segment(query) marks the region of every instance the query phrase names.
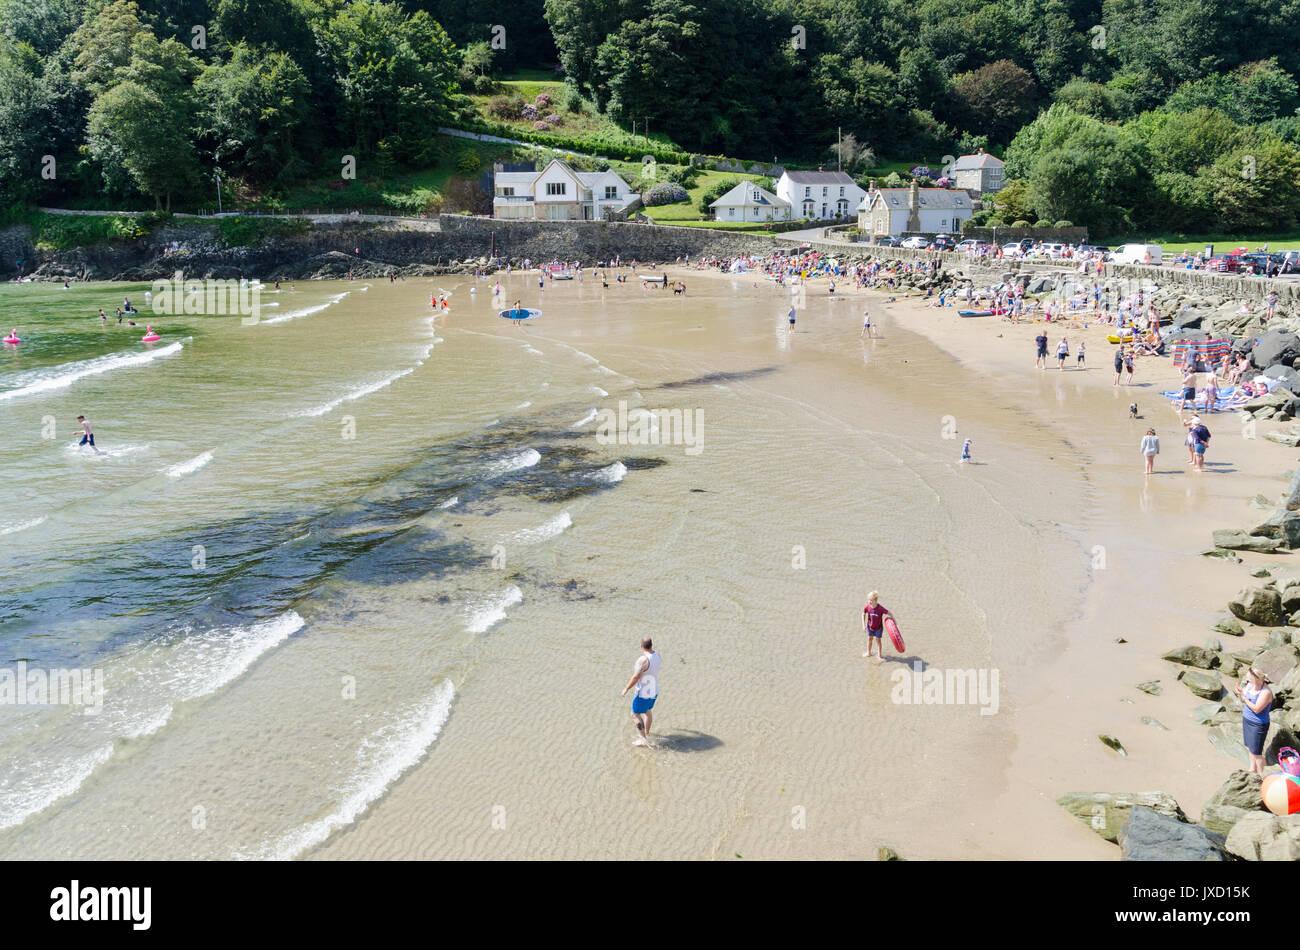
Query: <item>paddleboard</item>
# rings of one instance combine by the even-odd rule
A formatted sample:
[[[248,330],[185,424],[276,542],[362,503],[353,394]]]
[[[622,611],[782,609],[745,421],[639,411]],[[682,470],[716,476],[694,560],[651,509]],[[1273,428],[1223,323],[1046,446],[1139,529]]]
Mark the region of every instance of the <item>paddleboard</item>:
[[[541,311],[536,309],[522,308],[518,310],[512,309],[503,310],[498,313],[501,318],[518,321],[534,318],[541,315]]]
[[[896,623],[892,617],[886,617],[883,623],[884,628],[895,648],[900,653],[904,652],[905,648],[904,642],[898,627]]]
[[[994,315],[992,310],[981,310],[977,311],[973,310],[959,310],[958,312],[960,317],[981,317]]]

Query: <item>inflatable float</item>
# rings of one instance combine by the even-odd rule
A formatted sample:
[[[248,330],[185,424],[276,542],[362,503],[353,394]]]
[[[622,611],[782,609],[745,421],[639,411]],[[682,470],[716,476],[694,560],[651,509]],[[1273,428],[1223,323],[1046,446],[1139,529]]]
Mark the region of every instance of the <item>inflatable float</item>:
[[[159,341],[162,337],[156,333],[149,333],[142,337],[140,341],[146,343]]]
[[[896,623],[892,617],[885,617],[883,624],[884,628],[896,650],[900,653],[904,652],[905,648],[904,642],[899,629]]]
[[[17,344],[22,342],[20,338],[11,335],[3,338],[3,343],[8,344]]]
[[[515,321],[520,321],[534,318],[541,315],[541,310],[525,308],[501,310],[498,315],[502,318]]]
[[[1118,335],[1110,334],[1106,337],[1111,344],[1130,343],[1134,341],[1134,337],[1130,334],[1122,337]]]

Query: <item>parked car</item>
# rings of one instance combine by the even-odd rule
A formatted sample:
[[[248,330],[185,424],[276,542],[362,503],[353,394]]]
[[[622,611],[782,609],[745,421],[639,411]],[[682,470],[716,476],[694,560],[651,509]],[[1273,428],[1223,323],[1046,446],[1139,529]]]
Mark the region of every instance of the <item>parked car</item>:
[[[1230,272],[1238,272],[1240,265],[1240,256],[1235,254],[1224,254],[1212,258],[1207,261],[1204,268],[1208,271],[1231,273]]]
[[[1044,243],[1040,249],[1041,255],[1055,259],[1059,259],[1063,257],[1065,249],[1065,245],[1061,243]]]
[[[1024,250],[1020,243],[1011,243],[1003,246],[1002,250],[1005,257],[1011,257],[1018,258],[1024,256]]]
[[[912,249],[924,249],[928,247],[930,242],[926,238],[918,236],[912,236],[902,240],[900,247]]]
[[[875,244],[879,246],[890,247],[899,247],[902,243],[901,239],[895,236],[887,236],[876,237]]]
[[[955,240],[948,234],[937,234],[932,242],[935,248],[942,251],[949,251],[954,249],[956,245]]]
[[[1292,273],[1300,271],[1300,250],[1275,251],[1270,258],[1279,265],[1280,272],[1284,274]]]
[[[1241,267],[1244,271],[1247,267],[1252,268],[1255,274],[1266,274],[1272,261],[1270,255],[1262,253],[1250,253],[1241,255],[1240,256]]]
[[[977,252],[984,246],[984,242],[973,239],[967,239],[960,242],[956,245],[955,250],[964,253],[973,251]]]
[[[1028,253],[1033,248],[1035,241],[1029,238],[1025,238],[1020,240],[1017,244],[1023,252]]]

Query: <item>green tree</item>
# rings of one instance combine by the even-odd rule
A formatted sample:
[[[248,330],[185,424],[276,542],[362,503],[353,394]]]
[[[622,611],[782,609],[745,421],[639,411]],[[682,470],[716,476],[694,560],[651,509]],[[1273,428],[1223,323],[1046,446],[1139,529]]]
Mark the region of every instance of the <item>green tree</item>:
[[[1037,85],[1028,71],[1007,60],[1001,60],[954,78],[952,93],[955,116],[965,127],[988,134],[993,142],[1008,143],[1023,123],[1033,115],[1036,109]]]

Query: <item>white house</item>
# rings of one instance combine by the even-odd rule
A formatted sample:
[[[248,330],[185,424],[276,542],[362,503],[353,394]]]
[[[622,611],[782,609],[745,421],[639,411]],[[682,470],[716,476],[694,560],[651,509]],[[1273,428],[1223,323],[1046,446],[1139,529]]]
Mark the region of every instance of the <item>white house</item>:
[[[1000,190],[1004,185],[1004,163],[999,159],[987,153],[981,148],[976,153],[959,157],[943,168],[943,174],[952,180],[955,186],[979,194],[994,192]]]
[[[791,204],[751,182],[744,182],[735,186],[711,203],[717,221],[755,222],[768,221],[786,221],[791,219]]]
[[[625,211],[641,197],[614,171],[594,172],[577,172],[558,158],[539,171],[512,172],[500,171],[494,173],[493,216],[504,219],[556,220],[601,220],[608,214]]]
[[[972,200],[964,190],[952,190],[940,188],[920,188],[914,181],[909,188],[894,188],[878,189],[873,186],[857,209],[859,230],[874,236],[897,235],[906,232],[922,234],[960,234],[963,222],[973,216]]]
[[[776,185],[776,193],[779,198],[789,203],[795,218],[828,219],[838,216],[849,220],[867,193],[846,173],[819,171],[785,171]]]

